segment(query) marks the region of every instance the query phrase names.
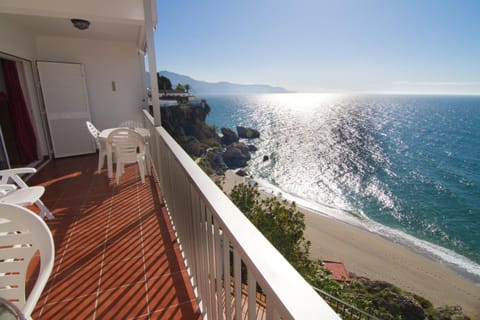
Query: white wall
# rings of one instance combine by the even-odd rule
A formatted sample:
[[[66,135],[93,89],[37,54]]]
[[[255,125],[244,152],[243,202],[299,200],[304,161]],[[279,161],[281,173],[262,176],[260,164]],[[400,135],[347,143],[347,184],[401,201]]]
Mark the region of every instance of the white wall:
[[[32,34],[22,28],[22,27],[15,23],[15,20],[10,16],[2,15],[0,19],[0,51],[8,54],[13,55],[26,59],[32,60],[35,55],[35,47],[34,38]]]
[[[99,128],[106,128],[115,126],[127,120],[141,121],[140,109],[146,105],[145,99],[146,95],[144,73],[144,56],[138,54],[136,43],[130,42],[96,40],[86,39],[35,35],[35,30],[30,30],[18,23],[13,16],[2,14],[0,20],[0,52],[31,61],[40,60],[81,63],[85,65],[87,88],[88,89],[92,120]],[[24,63],[27,92],[26,97],[34,116],[32,120],[36,131],[40,154],[48,155],[48,140],[44,133],[42,115],[40,107],[43,103],[37,94],[31,69]],[[116,91],[112,91],[112,80],[116,85]]]
[[[18,61],[17,66],[19,75],[24,92],[25,101],[29,109],[32,116],[32,123],[37,140],[37,145],[39,156],[48,156],[48,144],[38,99],[34,83],[34,77],[30,60],[34,60],[36,53],[34,37],[30,31],[25,29],[15,21],[14,16],[2,15],[0,22],[0,52],[7,55],[0,55],[1,57]]]
[[[143,56],[138,53],[135,43],[56,37],[41,36],[36,38],[37,60],[61,62],[80,63],[85,65],[86,78],[92,121],[99,129],[113,127],[127,120],[141,121],[141,110],[145,105],[145,94],[142,81],[144,75]],[[112,91],[112,81],[115,81],[116,91]]]

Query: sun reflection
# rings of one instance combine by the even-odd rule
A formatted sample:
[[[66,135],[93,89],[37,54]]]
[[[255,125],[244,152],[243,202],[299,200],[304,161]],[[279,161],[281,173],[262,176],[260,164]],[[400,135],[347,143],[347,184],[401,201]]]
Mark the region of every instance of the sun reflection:
[[[282,94],[268,94],[260,96],[260,98],[265,100],[264,103],[269,105],[274,106],[283,111],[291,110],[292,111],[309,113],[313,111],[317,111],[336,103],[342,96],[341,94],[333,93],[286,93]]]

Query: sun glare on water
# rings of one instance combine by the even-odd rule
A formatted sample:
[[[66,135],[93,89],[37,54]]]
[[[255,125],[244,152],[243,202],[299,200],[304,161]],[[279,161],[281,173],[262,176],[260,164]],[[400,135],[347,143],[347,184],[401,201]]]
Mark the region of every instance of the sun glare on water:
[[[285,111],[290,110],[288,111],[302,112],[309,113],[315,110],[317,110],[322,106],[328,106],[333,104],[343,96],[339,94],[323,93],[286,93],[284,94],[268,94],[262,96],[267,104],[275,106],[280,110]]]

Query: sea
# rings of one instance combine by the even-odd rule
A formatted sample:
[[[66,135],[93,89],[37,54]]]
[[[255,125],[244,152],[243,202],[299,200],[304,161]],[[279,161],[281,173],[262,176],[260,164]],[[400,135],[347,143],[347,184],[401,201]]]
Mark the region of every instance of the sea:
[[[258,148],[249,163],[249,171],[264,191],[278,193],[301,206],[363,228],[380,235],[440,262],[475,283],[480,283],[480,96],[428,95],[364,95],[284,93],[280,94],[234,95],[213,95],[204,97],[212,109],[206,122],[219,128],[226,127],[236,130],[236,126],[253,127],[260,131],[260,138],[248,141]]]

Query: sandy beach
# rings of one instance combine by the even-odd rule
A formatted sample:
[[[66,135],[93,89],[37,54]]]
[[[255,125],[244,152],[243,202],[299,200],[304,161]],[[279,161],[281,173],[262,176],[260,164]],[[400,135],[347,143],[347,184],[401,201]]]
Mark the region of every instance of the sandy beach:
[[[361,276],[365,276],[373,280],[380,280],[389,282],[403,289],[420,295],[430,300],[435,306],[450,305],[461,305],[465,313],[474,319],[480,319],[480,286],[461,277],[440,263],[412,251],[401,245],[392,242],[380,236],[338,220],[318,214],[302,208],[297,208],[305,214],[306,224],[306,236],[311,242],[311,257],[323,260],[331,260],[344,262],[347,270]],[[232,171],[227,171],[223,187],[227,193],[232,189],[234,185],[243,182],[243,178],[238,176]]]

